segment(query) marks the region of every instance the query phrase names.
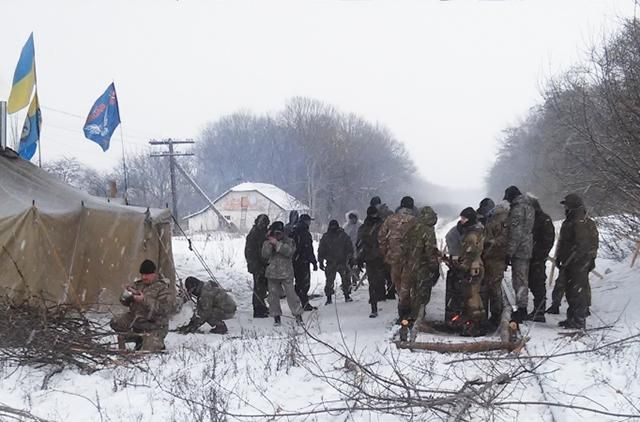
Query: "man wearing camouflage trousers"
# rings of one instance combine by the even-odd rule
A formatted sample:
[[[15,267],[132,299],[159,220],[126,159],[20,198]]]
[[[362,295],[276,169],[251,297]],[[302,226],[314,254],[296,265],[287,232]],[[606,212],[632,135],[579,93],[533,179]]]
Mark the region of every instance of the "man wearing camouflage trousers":
[[[528,303],[528,283],[529,263],[532,255],[533,241],[534,210],[529,197],[522,194],[516,186],[511,186],[505,190],[504,199],[510,203],[510,208],[508,220],[507,254],[505,258],[505,266],[512,266],[512,282],[516,297],[517,311],[512,313],[512,319],[519,323],[528,319],[527,307]]]

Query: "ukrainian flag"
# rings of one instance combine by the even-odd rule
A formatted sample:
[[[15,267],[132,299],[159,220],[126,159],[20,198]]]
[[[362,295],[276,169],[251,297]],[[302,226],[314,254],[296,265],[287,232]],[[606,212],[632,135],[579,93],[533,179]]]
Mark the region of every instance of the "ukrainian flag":
[[[7,106],[8,113],[14,113],[22,109],[28,105],[36,82],[35,65],[35,52],[33,38],[33,32],[29,38],[23,48],[14,74],[13,83]]]
[[[41,123],[41,113],[39,105],[38,96],[36,91],[28,111],[22,131],[19,147],[19,156],[26,160],[30,160],[36,152],[40,135]]]

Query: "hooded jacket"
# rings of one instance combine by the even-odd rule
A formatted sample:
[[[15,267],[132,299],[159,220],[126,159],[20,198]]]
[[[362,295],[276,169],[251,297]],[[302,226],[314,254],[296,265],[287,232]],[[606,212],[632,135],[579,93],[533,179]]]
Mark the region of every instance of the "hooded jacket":
[[[403,255],[408,263],[409,269],[412,272],[420,279],[424,279],[435,272],[439,272],[439,264],[440,254],[437,245],[437,241],[435,231],[435,226],[437,222],[437,215],[431,207],[425,207],[420,210],[419,215],[406,233],[402,246]]]

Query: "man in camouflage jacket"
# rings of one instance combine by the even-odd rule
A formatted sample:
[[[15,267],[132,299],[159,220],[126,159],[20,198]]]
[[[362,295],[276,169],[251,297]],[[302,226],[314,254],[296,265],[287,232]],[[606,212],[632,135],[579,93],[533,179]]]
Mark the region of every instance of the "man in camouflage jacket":
[[[566,217],[561,226],[557,252],[556,264],[560,270],[559,279],[563,278],[566,284],[566,295],[569,306],[567,313],[567,319],[559,324],[566,328],[573,328],[584,329],[589,310],[591,295],[589,280],[589,273],[594,269],[599,243],[599,235],[597,227],[594,221],[588,217],[582,198],[576,194],[568,194],[561,203],[565,206],[565,213]],[[554,301],[558,297],[554,289]]]
[[[111,328],[118,334],[118,345],[123,350],[126,342],[136,342],[136,350],[158,351],[165,348],[164,341],[168,331],[168,321],[171,308],[170,300],[171,294],[165,281],[161,279],[157,273],[155,264],[149,260],[144,260],[140,267],[141,279],[128,286],[121,296],[120,301],[123,305],[129,307],[128,312],[114,316],[110,323]]]
[[[185,287],[188,293],[196,297],[197,299],[196,311],[188,324],[178,329],[179,332],[184,333],[196,332],[200,326],[207,322],[212,328],[210,332],[216,334],[226,334],[228,329],[224,321],[234,317],[236,310],[236,303],[230,295],[214,281],[203,282],[195,277],[188,277],[185,281]]]
[[[302,323],[302,317],[303,309],[299,298],[295,291],[293,282],[294,276],[293,263],[292,259],[296,249],[295,242],[290,237],[286,236],[284,224],[280,221],[276,221],[271,225],[267,238],[264,242],[262,248],[262,256],[268,263],[265,273],[268,281],[269,291],[269,311],[274,320],[274,324],[277,326],[281,325],[281,318],[282,312],[280,304],[280,300],[283,294],[286,296],[287,302],[291,312],[298,323]]]
[[[482,281],[484,274],[484,266],[481,258],[484,245],[484,229],[481,223],[477,222],[477,214],[473,208],[469,207],[461,212],[460,216],[463,229],[461,254],[458,260],[457,265],[458,269],[462,275],[463,281],[464,310],[462,316],[464,324],[462,335],[473,336],[482,335],[484,328],[485,314],[480,291]]]
[[[402,199],[400,206],[396,213],[386,218],[379,231],[379,241],[380,249],[385,261],[390,267],[392,281],[397,292],[399,292],[401,286],[403,270],[406,263],[402,251],[402,243],[405,236],[415,218],[414,202],[412,198],[407,196]],[[410,307],[405,303],[398,303],[398,308],[399,320],[409,317],[411,311]]]
[[[508,222],[507,255],[504,264],[512,267],[512,282],[516,297],[517,311],[512,313],[512,319],[521,322],[528,319],[527,307],[528,303],[528,283],[529,263],[532,255],[533,243],[533,230],[535,214],[529,197],[522,194],[516,186],[511,186],[505,190],[504,199],[510,202]]]
[[[489,321],[494,328],[499,326],[501,321],[503,309],[502,281],[504,277],[508,228],[508,207],[500,203],[491,210],[486,212],[485,217],[486,224],[485,229],[485,239],[482,258],[485,272],[482,285],[481,293],[483,300],[483,304],[488,317],[490,313]]]
[[[402,245],[404,258],[406,262],[399,294],[399,306],[411,307],[411,317],[424,331],[428,329],[425,319],[425,306],[429,303],[432,288],[440,276],[440,254],[438,249],[435,228],[437,221],[437,215],[433,209],[427,206],[422,208],[419,215],[406,234]]]

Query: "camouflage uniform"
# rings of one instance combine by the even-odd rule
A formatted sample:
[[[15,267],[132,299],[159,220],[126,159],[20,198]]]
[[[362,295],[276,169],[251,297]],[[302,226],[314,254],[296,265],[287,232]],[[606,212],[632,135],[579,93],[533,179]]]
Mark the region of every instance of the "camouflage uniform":
[[[486,314],[490,312],[492,324],[496,325],[500,322],[503,309],[503,300],[501,283],[504,277],[507,237],[507,228],[508,210],[504,207],[498,206],[489,214],[485,230],[485,239],[482,257],[485,272],[481,292]]]
[[[326,279],[325,290],[325,294],[328,298],[334,295],[335,291],[335,282],[336,274],[340,274],[343,293],[347,299],[350,295],[351,287],[349,263],[353,257],[354,252],[351,240],[344,230],[338,227],[336,231],[327,231],[322,237],[319,244],[318,253],[318,262],[323,263],[326,259],[325,273]]]
[[[379,241],[380,249],[386,263],[390,265],[391,277],[395,289],[399,292],[405,263],[402,253],[402,242],[404,237],[415,219],[414,210],[407,208],[400,208],[396,213],[386,218],[379,231]]]
[[[252,274],[253,278],[253,290],[252,303],[254,316],[264,316],[269,312],[266,303],[268,284],[265,274],[267,263],[262,256],[262,247],[266,237],[268,229],[266,225],[255,224],[247,236],[244,251],[248,269],[248,272]]]
[[[518,195],[511,203],[508,220],[507,256],[511,258],[513,288],[516,293],[516,304],[519,309],[526,310],[528,303],[528,282],[529,262],[532,254],[533,240],[534,211],[529,197],[525,195]]]
[[[269,312],[272,317],[282,316],[282,312],[280,304],[280,298],[284,294],[291,312],[294,316],[301,315],[303,311],[300,300],[295,291],[293,283],[294,273],[292,259],[296,249],[295,242],[290,237],[284,237],[273,245],[268,241],[264,242],[262,248],[262,256],[268,263],[265,273],[268,281],[269,293]]]
[[[459,270],[455,264],[461,254],[462,246],[462,225],[459,223],[448,231],[445,237],[447,247],[450,259],[447,262],[448,269],[446,277],[445,312],[445,322],[451,322],[454,317],[461,314],[464,307],[464,303],[462,287],[462,276]]]
[[[546,308],[546,263],[549,253],[553,246],[555,239],[555,229],[552,220],[549,215],[543,212],[537,200],[532,201],[535,211],[535,216],[533,230],[533,241],[532,256],[529,269],[529,288],[533,296],[534,310],[532,316],[539,315],[541,318]]]
[[[203,283],[201,292],[197,300],[196,312],[192,318],[189,324],[193,327],[194,331],[206,322],[213,327],[221,323],[225,320],[232,319],[236,311],[236,304],[232,297],[223,289],[213,282],[209,282]]]
[[[472,321],[475,327],[480,327],[485,318],[485,314],[480,292],[481,283],[484,275],[484,266],[481,258],[484,244],[483,224],[477,223],[469,227],[465,227],[463,233],[461,254],[458,260],[457,266],[461,274],[463,274],[463,285],[464,305],[463,318],[465,322]]]
[[[385,272],[385,281],[386,291],[385,296],[390,299],[394,299],[396,291],[391,278],[391,269],[390,265],[385,262],[384,264]],[[377,211],[377,215],[383,223],[389,216],[393,215],[393,213],[384,202],[380,204],[376,205]]]
[[[404,257],[406,265],[403,271],[403,283],[399,292],[399,307],[410,307],[412,320],[424,319],[424,309],[430,300],[432,287],[437,281],[440,275],[439,268],[440,258],[434,226],[437,222],[437,215],[431,207],[425,207],[420,210],[420,214],[416,219],[405,236],[402,247]]]
[[[141,341],[141,350],[155,351],[164,349],[164,339],[168,332],[168,321],[171,308],[170,299],[171,294],[165,280],[158,279],[147,285],[140,279],[127,287],[143,293],[144,297],[142,302],[136,302],[123,294],[120,299],[121,304],[130,307],[128,312],[114,316],[110,323],[111,328],[116,332],[122,335],[125,341]]]
[[[382,223],[381,218],[373,218],[368,216],[358,231],[358,240],[357,242],[358,248],[357,260],[359,265],[366,264],[367,275],[369,282],[369,302],[374,305],[385,298],[385,268],[384,261],[380,252],[378,240],[378,233]]]
[[[569,210],[566,218],[561,227],[557,253],[557,264],[560,269],[559,278],[564,278],[566,282],[566,294],[569,305],[567,312],[567,321],[571,322],[575,328],[584,328],[590,300],[589,272],[595,268],[595,259],[597,254],[599,239],[596,223],[586,215],[585,209],[582,205],[580,208]]]

